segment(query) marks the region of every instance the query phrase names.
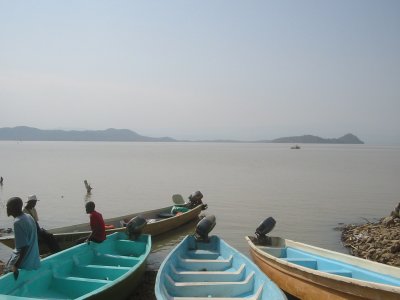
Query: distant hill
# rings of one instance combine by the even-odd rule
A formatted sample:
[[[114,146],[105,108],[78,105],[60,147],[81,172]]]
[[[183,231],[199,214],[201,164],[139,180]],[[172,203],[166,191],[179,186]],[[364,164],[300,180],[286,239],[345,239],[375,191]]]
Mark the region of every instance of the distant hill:
[[[333,138],[329,139],[318,137],[319,136],[307,135],[300,136],[286,137],[280,138],[269,141],[269,142],[276,143],[313,143],[336,144],[364,144],[364,142],[354,135],[350,133],[338,138]]]
[[[31,141],[95,141],[148,142],[178,142],[178,140],[168,137],[164,137],[156,138],[139,135],[138,133],[127,129],[114,129],[112,128],[104,130],[85,130],[81,131],[73,130],[69,131],[65,130],[45,130],[24,126],[20,126],[12,128],[7,127],[3,128],[0,128],[0,140]],[[342,137],[335,139],[326,139],[311,135],[285,137],[272,140],[268,140],[252,141],[256,143],[313,143],[346,144],[365,144],[353,134],[347,134]],[[198,142],[231,143],[240,143],[245,141],[227,140],[207,140]],[[187,140],[186,140],[181,142],[192,142]]]
[[[146,142],[174,142],[175,140],[169,137],[153,138],[140,135],[133,131],[126,129],[114,129],[112,128],[104,130],[86,131],[78,131],[74,130],[70,131],[62,130],[44,130],[23,126],[11,128],[0,128],[0,140],[36,141],[117,141]]]

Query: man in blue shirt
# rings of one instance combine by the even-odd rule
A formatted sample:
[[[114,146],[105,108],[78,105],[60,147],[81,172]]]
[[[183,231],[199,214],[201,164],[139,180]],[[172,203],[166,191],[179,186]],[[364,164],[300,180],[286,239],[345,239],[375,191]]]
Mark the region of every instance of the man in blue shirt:
[[[29,270],[38,269],[40,266],[40,259],[38,245],[38,240],[36,223],[32,217],[22,212],[23,200],[18,197],[12,197],[7,202],[7,215],[15,217],[14,218],[15,250],[13,252],[13,256],[10,262],[11,271],[17,276],[19,268]]]

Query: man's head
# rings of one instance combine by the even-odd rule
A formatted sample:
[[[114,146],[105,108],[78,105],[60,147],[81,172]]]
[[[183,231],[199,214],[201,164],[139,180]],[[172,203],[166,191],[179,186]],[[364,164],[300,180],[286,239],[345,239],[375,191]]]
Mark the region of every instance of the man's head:
[[[95,209],[95,203],[92,201],[88,201],[85,206],[86,210],[86,214],[87,212],[88,214],[93,212]]]
[[[28,199],[26,207],[29,208],[34,208],[36,205],[37,201],[39,201],[36,196],[37,195],[32,195],[28,197]]]
[[[7,215],[9,216],[13,216],[14,218],[22,214],[22,210],[23,202],[21,198],[17,197],[13,197],[8,200],[6,205],[7,209]]]

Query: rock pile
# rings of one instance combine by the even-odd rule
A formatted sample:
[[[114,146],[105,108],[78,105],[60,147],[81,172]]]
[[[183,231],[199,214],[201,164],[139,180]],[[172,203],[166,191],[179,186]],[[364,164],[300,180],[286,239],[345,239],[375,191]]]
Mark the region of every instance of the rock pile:
[[[344,246],[348,247],[352,255],[378,262],[394,266],[400,267],[400,219],[399,215],[392,212],[391,216],[383,218],[378,223],[370,223],[359,225],[347,225],[342,228],[342,234],[341,238]]]

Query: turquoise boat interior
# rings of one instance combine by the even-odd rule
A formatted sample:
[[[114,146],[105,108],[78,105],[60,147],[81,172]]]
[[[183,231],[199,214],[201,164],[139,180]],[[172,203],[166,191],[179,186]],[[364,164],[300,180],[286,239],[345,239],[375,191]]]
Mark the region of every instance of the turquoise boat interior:
[[[42,260],[40,269],[31,271],[21,270],[18,279],[15,280],[12,273],[6,274],[0,278],[0,295],[16,296],[8,299],[18,299],[21,297],[26,297],[32,299],[84,299],[94,294],[98,294],[102,291],[123,280],[137,268],[147,257],[150,251],[151,245],[150,235],[142,235],[135,241],[128,240],[125,233],[120,232],[107,236],[107,240],[99,244],[91,242],[90,244],[81,244],[48,257]]]
[[[155,288],[157,299],[210,299],[214,298],[233,299],[287,299],[282,291],[246,257],[220,239],[216,236],[211,236],[209,242],[199,242],[192,236],[187,236],[167,257],[162,264],[157,275],[156,284]]]
[[[396,286],[400,286],[400,278],[395,277],[366,269],[361,267],[318,255],[295,248],[289,247],[260,247],[263,251],[283,260],[300,266],[327,273],[365,281]]]

